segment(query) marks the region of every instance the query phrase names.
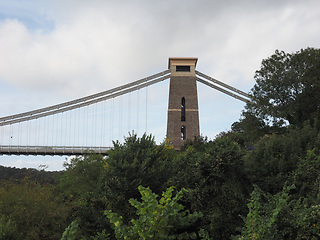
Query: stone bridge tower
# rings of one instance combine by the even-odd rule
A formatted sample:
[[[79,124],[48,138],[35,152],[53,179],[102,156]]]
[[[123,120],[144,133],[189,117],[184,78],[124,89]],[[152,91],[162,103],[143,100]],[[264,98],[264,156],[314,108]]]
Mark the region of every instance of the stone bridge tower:
[[[194,139],[194,137],[200,135],[199,126],[198,100],[197,93],[197,89],[195,69],[198,58],[169,58],[168,68],[171,69],[171,73],[169,95],[168,117],[167,126],[167,137],[172,144],[178,151],[187,139]]]

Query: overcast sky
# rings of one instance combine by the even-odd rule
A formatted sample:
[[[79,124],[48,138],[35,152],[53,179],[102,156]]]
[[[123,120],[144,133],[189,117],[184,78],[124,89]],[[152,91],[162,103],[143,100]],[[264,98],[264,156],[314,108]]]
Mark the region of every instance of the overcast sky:
[[[254,72],[260,68],[261,61],[274,53],[276,49],[292,52],[308,47],[320,48],[320,0],[246,0],[242,1],[192,0],[164,0],[160,1],[142,0],[119,1],[97,0],[56,0],[52,1],[38,0],[0,0],[0,117],[59,103],[119,86],[167,69],[169,57],[198,57],[198,70],[248,93],[254,84]],[[198,84],[199,93],[200,130],[203,135],[213,139],[220,131],[228,131],[232,123],[239,119],[245,104],[221,93]],[[49,165],[49,170],[62,169],[62,158],[20,157],[0,156],[0,165],[37,168],[41,164]],[[153,132],[158,142],[164,140],[166,127],[166,111],[158,122],[148,123],[150,131],[156,128]],[[167,105],[168,85],[162,85],[156,91]],[[149,109],[153,103],[151,99]],[[154,97],[157,102],[159,98]]]

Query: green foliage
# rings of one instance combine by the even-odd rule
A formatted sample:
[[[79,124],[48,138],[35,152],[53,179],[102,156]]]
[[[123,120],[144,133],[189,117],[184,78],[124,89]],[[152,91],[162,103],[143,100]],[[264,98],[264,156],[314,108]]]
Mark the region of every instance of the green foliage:
[[[196,136],[191,140],[192,139],[187,139],[181,148],[180,151],[185,151],[191,146],[197,151],[204,151],[204,147],[205,145],[208,141],[207,137],[200,136]]]
[[[77,224],[79,224],[82,234],[87,237],[108,228],[108,223],[105,219],[103,212],[107,206],[105,182],[106,182],[106,164],[105,159],[100,155],[92,154],[88,154],[81,157],[76,157],[65,163],[66,171],[59,181],[59,185],[64,192],[68,199],[72,203],[74,210],[74,218],[78,219]]]
[[[247,105],[248,112],[254,113],[256,116],[265,121],[272,121],[273,124],[279,125],[283,125],[283,120],[287,120],[290,124],[301,125],[304,121],[319,118],[320,90],[320,49],[306,48],[292,54],[277,50],[271,57],[262,61],[261,69],[256,72],[255,77],[256,83],[252,90],[252,96],[253,102]]]
[[[246,143],[246,145],[251,145],[257,141],[268,132],[266,132],[267,130],[264,121],[258,118],[253,114],[249,112],[243,112],[243,117],[238,123],[233,125],[235,127],[234,130],[241,132]]]
[[[30,168],[23,168],[23,169],[8,167],[0,166],[0,181],[11,180],[22,181],[27,177],[41,184],[55,184],[57,179],[61,174],[61,172],[54,171],[52,172]],[[45,165],[40,165],[39,168],[41,167],[43,170],[44,166]]]
[[[111,211],[106,211],[106,214],[112,224],[114,225],[115,235],[117,239],[150,239],[154,240],[159,239],[196,239],[198,235],[194,232],[190,232],[186,229],[189,227],[203,215],[200,213],[191,213],[187,210],[184,210],[184,206],[179,202],[187,191],[183,189],[178,192],[173,196],[174,187],[170,187],[162,194],[162,198],[157,200],[158,195],[152,192],[150,189],[139,186],[139,191],[142,197],[141,198],[142,202],[140,202],[135,199],[130,199],[130,204],[137,209],[136,213],[139,217],[136,219],[132,219],[128,225],[123,222],[123,217]]]
[[[294,186],[286,186],[281,192],[273,196],[262,192],[257,186],[251,194],[251,198],[248,204],[249,212],[245,220],[245,228],[242,233],[241,237],[237,237],[240,239],[257,239],[255,240],[264,239],[293,239],[294,233],[290,227],[288,229],[288,222],[290,225],[290,211],[287,210],[290,209],[289,202],[289,194],[290,190],[294,188]]]
[[[320,176],[320,159],[319,150],[314,148],[314,149],[308,151],[306,157],[300,159],[297,169],[293,172],[292,177],[292,181],[297,187],[295,192],[293,196],[297,199],[297,203],[295,209],[297,217],[297,239],[319,239],[320,235]]]
[[[82,214],[75,212],[80,227],[76,233],[88,238],[99,239],[126,239],[152,238],[167,239],[171,236],[184,239],[183,234],[187,232],[189,238],[194,236],[198,239],[229,239],[233,235],[239,234],[239,229],[245,226],[239,239],[317,239],[319,220],[318,179],[320,166],[317,147],[319,136],[315,128],[308,124],[301,128],[289,127],[285,133],[266,136],[257,142],[253,151],[247,151],[227,134],[223,134],[213,141],[198,141],[196,145],[188,143],[182,152],[176,153],[165,144],[158,146],[152,143],[153,139],[145,136],[141,139],[131,135],[124,144],[115,143],[117,146],[107,160],[94,156],[74,162],[74,166],[65,172],[74,169],[77,174],[69,176],[69,180],[74,180],[69,189],[73,186],[80,186],[67,194],[74,197],[74,201],[80,203]],[[138,183],[149,183],[160,189],[169,184],[188,189],[188,195],[176,203],[185,206],[179,213],[188,212],[202,212],[204,216],[185,228],[181,222],[168,219],[167,215],[172,216],[166,209],[163,201],[172,193],[166,191],[159,201],[156,194],[145,188],[138,189],[143,191],[141,201],[132,188]],[[256,188],[252,194],[248,207],[249,213],[243,222],[239,215],[247,215],[247,200],[252,189],[249,179],[260,186],[263,190]],[[106,213],[112,224],[105,219],[97,218],[95,224],[101,224],[98,228],[93,225],[92,216],[101,216],[103,208],[113,210]],[[289,187],[282,189],[282,185],[287,181],[298,185],[289,199]],[[167,174],[164,179],[156,174],[154,180],[150,177],[159,168],[163,174]],[[90,208],[91,204],[101,201],[101,205]],[[84,231],[80,224],[82,221],[89,230]],[[128,199],[129,205],[123,202]],[[111,225],[116,229],[111,231]],[[82,194],[81,188],[86,189]],[[112,212],[117,212],[121,217]],[[163,179],[159,184],[159,179]]]
[[[77,240],[79,239],[84,240],[89,239],[82,235],[81,234],[82,232],[77,220],[75,220],[67,227],[63,233],[61,240]],[[95,236],[91,236],[90,239],[95,240],[102,240],[109,239],[110,235],[111,234],[106,233],[106,229],[103,229],[102,232],[98,232]]]
[[[108,209],[112,209],[128,219],[134,216],[134,212],[128,202],[130,198],[139,198],[140,195],[138,189],[139,185],[149,186],[155,193],[159,194],[167,187],[167,183],[174,174],[172,166],[173,157],[175,153],[173,148],[165,142],[160,145],[156,145],[154,138],[145,134],[139,139],[135,133],[126,138],[124,143],[114,142],[114,148],[109,152],[109,157],[106,162],[106,180],[105,184],[108,203]]]
[[[197,151],[191,146],[179,154],[175,159],[175,164],[178,164],[178,171],[174,180],[174,184],[180,188],[186,187],[189,191],[187,202],[191,210],[202,212],[204,216],[201,221],[201,227],[207,230],[211,236],[220,239],[229,239],[231,235],[236,234],[236,228],[242,224],[242,220],[238,215],[245,214],[246,208],[246,202],[245,200],[251,191],[251,188],[245,175],[242,158],[245,153],[238,143],[228,137],[224,136],[215,140],[204,143],[203,151]]]
[[[7,219],[6,216],[2,215],[0,219],[0,240],[16,240],[23,239],[22,236],[18,231],[18,229],[16,225],[11,219]]]
[[[254,150],[247,153],[244,160],[248,176],[251,179],[252,183],[257,185],[264,191],[274,194],[281,191],[282,187],[297,167],[300,158],[304,158],[308,150],[312,149],[317,146],[318,136],[317,130],[306,123],[302,128],[288,128],[286,132],[282,134],[273,134],[265,136],[254,145]]]
[[[291,178],[293,182],[297,187],[297,192],[299,197],[317,199],[317,195],[319,191],[320,183],[320,155],[316,154],[319,150],[313,149],[308,151],[306,157],[302,157],[299,161],[296,169]]]
[[[274,195],[264,192],[259,188],[257,186],[251,194],[251,198],[248,204],[249,212],[244,220],[245,222],[245,227],[240,235],[233,238],[234,239],[295,239],[299,240],[304,239],[319,239],[320,233],[320,204],[319,206],[320,194],[310,205],[310,199],[304,198],[299,198],[298,200],[292,199],[292,195],[289,195],[289,192],[293,192],[296,186],[292,185],[290,186],[285,186],[282,191]]]
[[[96,194],[100,194],[100,186],[104,180],[104,171],[105,161],[101,155],[87,153],[86,155],[72,158],[67,162],[63,163],[66,170],[63,176],[59,180],[59,185],[71,199],[81,199],[88,198]],[[94,184],[95,188],[92,187]]]
[[[157,146],[153,137],[144,135],[139,139],[135,133],[126,138],[124,143],[114,142],[114,147],[109,153],[106,159],[99,155],[90,154],[72,159],[70,162],[65,164],[66,168],[65,174],[60,178],[60,186],[72,202],[75,209],[74,215],[78,222],[83,236],[87,237],[92,236],[105,229],[110,232],[110,225],[103,213],[105,209],[111,209],[118,212],[129,220],[134,214],[134,210],[128,202],[130,198],[137,198],[140,196],[137,189],[139,185],[143,184],[155,189],[154,191],[158,193],[165,189],[169,178],[173,176],[172,162],[175,151],[166,143]]]
[[[297,239],[304,240],[302,239],[315,240],[320,238],[320,205],[316,204],[309,207],[302,207],[299,212],[298,210],[297,222],[298,228],[297,235]],[[318,198],[318,202],[319,204],[319,200]]]
[[[28,179],[26,179],[19,183],[7,181],[2,183],[0,187],[0,216],[2,216],[1,220],[6,222],[5,226],[13,231],[15,227],[19,233],[23,236],[23,239],[59,239],[64,229],[67,225],[68,218],[70,211],[70,207],[65,204],[61,195],[50,185],[41,186],[40,184]]]
[[[61,240],[74,240],[78,239],[77,233],[79,230],[79,226],[77,222],[78,221],[73,221],[65,230],[63,233]]]

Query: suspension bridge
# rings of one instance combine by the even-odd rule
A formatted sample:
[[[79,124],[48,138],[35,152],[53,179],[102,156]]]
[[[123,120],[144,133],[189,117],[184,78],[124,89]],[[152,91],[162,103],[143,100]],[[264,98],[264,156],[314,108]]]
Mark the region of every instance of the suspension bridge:
[[[177,150],[186,139],[190,139],[199,134],[199,124],[197,94],[196,81],[243,102],[251,101],[249,95],[244,92],[196,70],[197,58],[169,58],[169,69],[127,84],[91,95],[62,103],[8,116],[0,117],[0,154],[5,155],[81,155],[87,152],[93,152],[106,155],[111,146],[116,130],[123,136],[130,132],[143,128],[139,122],[143,111],[147,117],[148,105],[148,87],[164,81],[170,79],[169,99],[167,129],[167,137]],[[138,110],[131,110],[134,104],[138,105]],[[142,112],[141,99],[145,107]],[[132,122],[135,118],[137,124],[133,126]],[[144,94],[138,92],[145,88]],[[138,94],[133,97],[133,93]]]

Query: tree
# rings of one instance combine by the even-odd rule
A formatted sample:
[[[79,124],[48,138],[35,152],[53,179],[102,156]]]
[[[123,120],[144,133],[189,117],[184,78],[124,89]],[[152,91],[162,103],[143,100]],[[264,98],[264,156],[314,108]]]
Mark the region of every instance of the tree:
[[[247,111],[266,121],[270,122],[274,125],[282,126],[286,120],[291,124],[300,125],[305,121],[310,119],[319,118],[320,114],[320,49],[307,48],[291,54],[283,51],[277,51],[270,57],[262,61],[261,69],[256,72],[255,77],[256,83],[251,91],[253,101],[247,104]]]
[[[144,134],[140,139],[135,133],[126,138],[124,143],[114,142],[114,147],[109,153],[109,157],[106,161],[106,180],[105,184],[106,190],[106,195],[108,202],[108,209],[111,209],[121,214],[126,218],[130,218],[135,214],[128,202],[130,198],[134,198],[138,199],[140,195],[138,190],[138,186],[141,185],[150,187],[157,194],[161,194],[167,187],[169,179],[173,176],[173,169],[172,167],[173,157],[175,153],[173,147],[165,142],[159,145],[155,143],[154,136]]]
[[[294,191],[295,185],[287,186],[286,184],[281,191],[274,195],[264,192],[257,185],[251,194],[251,198],[248,204],[249,212],[245,218],[243,218],[245,225],[240,236],[233,237],[238,240],[251,239],[259,240],[260,239],[295,239],[299,240],[304,239],[319,239],[320,235],[320,207],[319,203],[320,197],[319,190],[317,196],[312,203],[306,198],[302,197],[298,199],[293,199],[290,193]]]
[[[60,180],[60,185],[72,202],[76,210],[74,214],[76,218],[83,235],[87,237],[92,236],[104,229],[110,229],[110,225],[103,213],[105,209],[111,209],[119,213],[127,219],[134,216],[134,210],[128,202],[130,198],[139,198],[138,185],[150,186],[157,193],[161,193],[163,189],[166,189],[167,183],[173,174],[172,164],[174,149],[165,142],[156,146],[153,136],[144,134],[140,139],[135,133],[124,139],[124,143],[114,142],[114,147],[108,153],[108,157],[104,158],[100,155],[90,154],[72,159],[70,163],[65,163],[67,168],[64,175]]]
[[[231,127],[232,127],[232,131],[235,133],[241,133],[242,135],[243,140],[247,147],[250,146],[258,140],[268,132],[266,132],[267,130],[264,122],[260,119],[259,119],[253,114],[249,112],[243,112],[242,115],[242,119],[238,122],[233,123]]]
[[[320,159],[319,150],[315,148],[311,149],[313,150],[308,150],[305,158],[299,158],[296,170],[292,174],[291,179],[292,177],[292,181],[296,186],[296,191],[298,196],[301,197],[308,198],[310,203],[319,197],[318,195],[320,187]]]
[[[242,225],[242,221],[239,215],[244,214],[246,210],[246,200],[251,191],[251,187],[245,175],[242,158],[245,153],[243,149],[237,143],[227,136],[223,136],[211,141],[207,142],[201,147],[202,151],[198,151],[191,145],[182,152],[175,158],[175,163],[180,167],[175,167],[180,170],[175,175],[173,184],[180,188],[185,187],[189,192],[185,205],[192,211],[202,212],[204,216],[201,220],[201,227],[208,231],[211,237],[219,239],[228,239],[237,232],[236,228]]]
[[[23,237],[21,233],[19,233],[18,229],[15,223],[10,219],[4,215],[3,214],[0,218],[0,240],[16,240],[23,239]]]
[[[2,183],[0,187],[0,216],[2,216],[0,222],[0,235],[6,234],[6,239],[10,239],[9,236],[14,236],[15,239],[19,239],[19,235],[24,239],[60,239],[62,232],[68,224],[68,218],[71,209],[63,200],[63,198],[56,189],[49,185],[43,186],[36,182],[25,178],[22,182],[7,181]]]
[[[241,236],[242,237],[238,236],[233,239],[253,239],[257,240],[268,239],[296,239],[296,233],[295,229],[296,225],[296,221],[294,214],[297,212],[293,212],[290,206],[290,199],[289,194],[290,190],[294,188],[294,186],[285,186],[282,191],[274,195],[269,194],[265,193],[256,186],[254,190],[251,194],[251,198],[248,204],[249,212],[244,220],[245,222],[245,227],[242,232]]]
[[[107,204],[106,197],[106,190],[105,186],[106,178],[106,161],[101,155],[90,153],[83,156],[72,158],[69,162],[65,162],[64,166],[66,167],[65,173],[61,177],[59,181],[60,186],[71,203],[74,209],[73,215],[77,220],[82,232],[81,234],[85,236],[89,236],[93,235],[97,232],[108,227],[108,223],[105,219],[103,212],[106,208]]]
[[[185,189],[182,189],[173,196],[174,187],[170,187],[162,194],[162,198],[158,200],[158,196],[150,190],[151,189],[140,186],[138,188],[141,195],[141,202],[135,199],[130,199],[129,201],[131,205],[137,209],[136,213],[139,217],[135,219],[132,219],[128,225],[123,222],[123,217],[111,211],[106,211],[107,216],[114,227],[116,239],[140,239],[149,240],[184,239],[197,239],[197,234],[191,230],[190,226],[202,216],[202,214],[197,212],[191,213],[189,211],[185,210],[183,205],[178,203],[187,192]]]
[[[282,134],[273,134],[267,135],[254,144],[254,150],[247,152],[244,158],[245,166],[247,170],[247,175],[251,180],[252,183],[259,186],[264,191],[273,194],[278,193],[282,188],[284,184],[296,169],[300,158],[305,158],[307,151],[319,146],[319,140],[317,130],[308,124],[304,124],[302,128],[292,127],[288,127],[286,132]]]

